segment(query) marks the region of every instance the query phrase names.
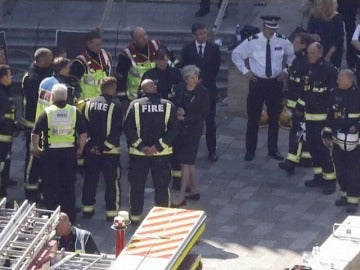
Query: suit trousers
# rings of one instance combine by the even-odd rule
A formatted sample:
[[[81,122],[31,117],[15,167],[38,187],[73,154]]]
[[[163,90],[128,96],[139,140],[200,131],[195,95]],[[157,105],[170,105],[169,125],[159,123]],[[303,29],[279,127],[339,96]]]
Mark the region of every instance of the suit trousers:
[[[170,156],[139,156],[130,154],[130,160],[128,174],[128,178],[130,185],[130,215],[137,216],[141,215],[143,213],[144,193],[147,177],[150,169],[155,191],[155,205],[162,207],[169,207],[170,203],[169,193],[169,184],[171,180],[171,175]]]
[[[249,153],[254,154],[257,146],[258,134],[259,125],[264,103],[266,104],[269,118],[268,137],[268,149],[269,153],[275,152],[279,149],[277,145],[278,141],[279,118],[282,108],[282,97],[283,99],[282,90],[283,84],[276,79],[265,79],[257,78],[257,82],[250,81],[249,86],[249,91],[247,99],[247,113],[248,117],[246,137],[246,151]]]

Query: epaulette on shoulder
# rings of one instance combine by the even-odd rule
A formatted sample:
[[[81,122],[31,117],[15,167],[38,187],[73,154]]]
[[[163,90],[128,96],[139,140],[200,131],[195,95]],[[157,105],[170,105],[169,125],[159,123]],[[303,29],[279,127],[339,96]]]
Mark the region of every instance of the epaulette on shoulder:
[[[248,41],[254,40],[259,38],[260,37],[256,34],[251,36],[248,38]]]
[[[286,36],[281,34],[279,34],[275,35],[279,38],[286,39],[288,38]]]

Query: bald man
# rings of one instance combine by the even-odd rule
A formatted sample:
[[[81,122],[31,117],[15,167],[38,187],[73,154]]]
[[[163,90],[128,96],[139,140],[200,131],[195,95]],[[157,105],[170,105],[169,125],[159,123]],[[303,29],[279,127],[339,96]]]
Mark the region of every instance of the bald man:
[[[128,177],[130,185],[130,219],[134,225],[139,224],[142,219],[144,199],[144,191],[148,173],[150,169],[155,190],[155,206],[168,207],[170,202],[168,185],[171,179],[170,157],[172,153],[172,144],[178,132],[178,123],[174,105],[169,101],[161,98],[153,81],[149,79],[145,79],[141,85],[144,96],[131,102],[127,111],[124,124],[124,131],[129,147],[129,154],[130,160],[129,164]]]
[[[100,254],[97,246],[90,232],[86,230],[80,229],[72,225],[67,214],[62,212],[60,215],[58,227],[57,225],[56,229],[56,233],[58,237],[58,248],[59,250],[63,248],[67,251],[71,252],[93,254]]]
[[[129,46],[120,53],[118,60],[116,71],[116,76],[118,80],[118,94],[121,100],[127,100],[131,101],[137,98],[141,79],[144,73],[148,70],[155,67],[155,53],[160,48],[164,48],[168,53],[171,62],[175,62],[175,59],[170,51],[158,41],[149,39],[146,30],[142,27],[135,27],[130,34],[132,42]]]

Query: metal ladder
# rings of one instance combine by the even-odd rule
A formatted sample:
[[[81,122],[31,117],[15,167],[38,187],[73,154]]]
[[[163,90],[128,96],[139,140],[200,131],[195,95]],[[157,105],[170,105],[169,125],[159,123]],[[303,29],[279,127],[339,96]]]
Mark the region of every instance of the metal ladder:
[[[28,201],[24,201],[22,205],[17,209],[9,209],[5,208],[6,198],[0,201],[0,270],[11,269],[15,270],[20,269],[25,269],[29,266],[40,250],[44,248],[55,235],[55,229],[58,223],[60,212],[60,206],[54,211],[41,209],[37,209],[35,203],[31,205]]]

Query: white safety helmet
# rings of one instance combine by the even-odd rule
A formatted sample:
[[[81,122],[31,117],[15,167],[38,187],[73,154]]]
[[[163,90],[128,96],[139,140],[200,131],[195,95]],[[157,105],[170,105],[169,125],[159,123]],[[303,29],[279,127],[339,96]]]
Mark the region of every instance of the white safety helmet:
[[[346,134],[342,132],[338,131],[337,132],[337,143],[339,146],[343,151],[347,151],[349,152],[354,150],[359,143],[359,133],[353,134]]]

